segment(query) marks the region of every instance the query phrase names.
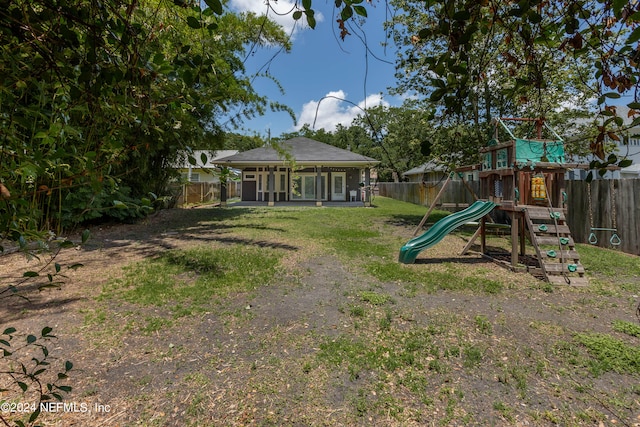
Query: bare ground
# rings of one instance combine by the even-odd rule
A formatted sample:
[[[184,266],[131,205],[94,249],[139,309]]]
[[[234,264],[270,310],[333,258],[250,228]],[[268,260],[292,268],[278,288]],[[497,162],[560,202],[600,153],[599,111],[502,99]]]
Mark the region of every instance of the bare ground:
[[[171,317],[161,309],[99,299],[104,284],[121,275],[123,265],[197,242],[236,243],[244,241],[229,229],[178,229],[189,223],[194,210],[163,211],[141,224],[94,228],[89,242],[83,249],[64,251],[56,261],[61,264],[81,262],[85,268],[69,271],[63,288],[29,294],[29,300],[7,299],[0,308],[0,331],[11,325],[23,333],[36,333],[44,326],[52,327],[57,337],[50,350],[58,359],[74,361],[70,384],[75,388],[65,401],[88,404],[88,410],[42,414],[41,423],[55,426],[198,425],[640,425],[640,410],[636,375],[609,373],[591,377],[580,361],[585,357],[571,337],[582,331],[610,333],[613,320],[635,320],[635,294],[593,295],[575,288],[558,288],[546,293],[536,279],[499,268],[476,255],[458,256],[466,241],[453,235],[420,256],[415,267],[444,271],[454,265],[505,283],[508,289],[496,294],[443,291],[435,293],[418,292],[397,283],[376,281],[356,264],[345,265],[331,254],[274,241],[245,243],[287,249],[286,273],[279,284],[211,301],[210,310],[146,335],[134,324],[147,316]],[[367,335],[374,341],[382,333],[375,328],[384,318],[405,334],[406,341],[428,329],[436,341],[424,348],[412,368],[377,370],[364,363],[356,371],[320,358],[324,351],[317,344],[339,342],[349,336]],[[367,307],[366,319],[348,311],[359,304],[358,292],[372,289],[391,298],[392,305]],[[3,283],[38,265],[16,254],[2,258],[0,274]],[[463,351],[478,348],[482,362],[469,366]],[[409,236],[412,227],[397,224],[393,232]],[[16,398],[5,392],[0,399]],[[482,331],[482,320],[491,326]],[[380,359],[391,357],[382,351]]]

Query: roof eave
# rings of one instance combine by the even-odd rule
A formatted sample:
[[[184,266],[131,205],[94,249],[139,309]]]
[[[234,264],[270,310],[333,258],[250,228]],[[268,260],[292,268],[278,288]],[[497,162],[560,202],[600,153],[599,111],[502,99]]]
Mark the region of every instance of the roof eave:
[[[308,161],[300,161],[296,162],[296,167],[311,167],[315,166],[330,167],[373,167],[381,162],[372,159],[371,161],[322,161],[318,162]],[[281,160],[276,161],[226,161],[220,162],[217,164],[239,168],[269,166],[291,166],[291,163]]]

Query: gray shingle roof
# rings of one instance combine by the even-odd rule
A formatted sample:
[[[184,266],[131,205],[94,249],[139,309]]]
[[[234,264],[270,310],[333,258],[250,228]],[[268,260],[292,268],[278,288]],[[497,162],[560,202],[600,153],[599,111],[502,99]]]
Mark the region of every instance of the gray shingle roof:
[[[296,160],[296,163],[308,165],[371,165],[379,163],[378,160],[320,142],[304,137],[296,137],[278,144],[280,148],[280,151],[271,146],[262,147],[250,150],[216,160],[217,164],[226,164],[232,166],[238,166],[256,164],[279,164],[285,162],[285,154]]]
[[[402,176],[414,175],[418,175],[429,172],[444,172],[449,169],[445,166],[432,160],[421,165],[403,173]]]

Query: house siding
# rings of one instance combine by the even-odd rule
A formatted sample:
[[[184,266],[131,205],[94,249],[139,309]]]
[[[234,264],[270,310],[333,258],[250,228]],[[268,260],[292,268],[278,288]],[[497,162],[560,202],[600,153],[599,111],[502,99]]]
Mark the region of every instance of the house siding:
[[[357,201],[363,201],[360,188],[362,169],[345,167],[324,167],[318,168],[310,167],[292,171],[288,168],[271,168],[265,166],[261,167],[244,168],[243,172],[241,201],[259,201],[268,202],[270,195],[270,185],[273,185],[274,202],[297,200],[293,196],[292,190],[295,178],[299,176],[308,176],[320,174],[327,178],[324,185],[326,196],[321,200],[332,201],[349,201],[349,192],[353,190],[357,191]],[[345,174],[345,195],[343,199],[334,200],[332,193],[333,178],[335,174]],[[285,178],[285,191],[281,191],[282,187],[281,176]],[[271,171],[275,182],[270,183]],[[317,182],[313,185],[317,186]]]
[[[370,168],[380,162],[369,157],[303,137],[297,137],[280,143],[279,146],[287,151],[289,155],[301,169],[292,171],[288,162],[284,160],[281,152],[270,146],[257,148],[221,159],[220,164],[243,170],[243,181],[250,181],[254,183],[243,185],[242,201],[269,201],[269,205],[282,201],[314,201],[320,204],[324,201],[349,201],[349,191],[357,192],[357,200],[364,201],[365,205],[370,202],[368,196],[363,200],[360,190],[360,181],[370,181]],[[298,191],[293,192],[294,184]],[[248,173],[251,179],[247,179]]]

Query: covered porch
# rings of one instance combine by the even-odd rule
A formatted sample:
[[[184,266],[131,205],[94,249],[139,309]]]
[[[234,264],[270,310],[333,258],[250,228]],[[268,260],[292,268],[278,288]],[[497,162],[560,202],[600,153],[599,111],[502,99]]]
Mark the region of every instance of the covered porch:
[[[328,203],[358,203],[368,207],[371,202],[372,177],[371,168],[380,162],[369,157],[303,137],[298,137],[279,143],[277,147],[267,146],[254,149],[218,160],[219,164],[242,170],[241,202],[261,202],[268,206],[279,205],[283,203],[313,203],[317,206],[322,206]]]
[[[296,170],[286,167],[272,166],[264,167],[249,167],[244,169],[242,173],[241,200],[246,201],[266,202],[269,206],[286,202],[313,202],[320,206],[330,202],[335,203],[358,202],[369,204],[371,199],[370,191],[371,183],[370,171],[368,168],[319,166],[306,167]]]
[[[301,201],[288,201],[278,202],[272,206],[268,202],[248,201],[240,201],[230,202],[226,205],[229,207],[265,207],[269,206],[288,207],[319,207],[315,202]],[[320,207],[337,207],[354,208],[365,207],[365,203],[361,201],[349,202],[337,202],[329,201],[321,203]]]

